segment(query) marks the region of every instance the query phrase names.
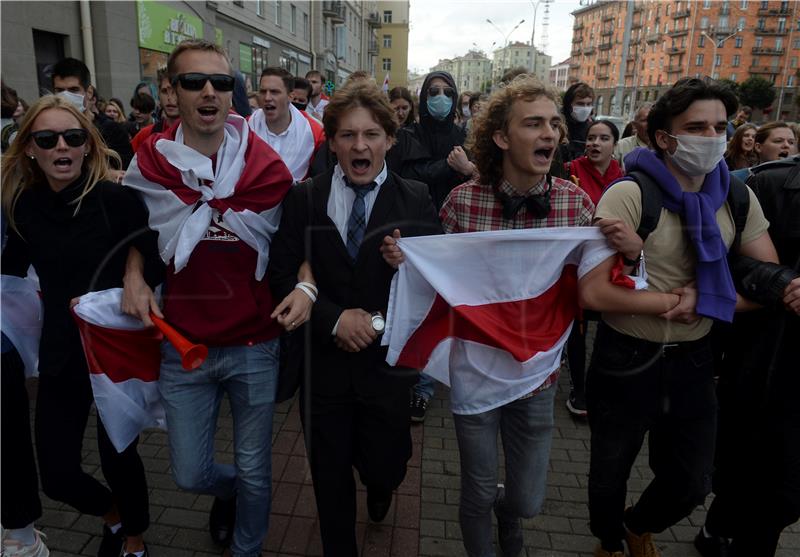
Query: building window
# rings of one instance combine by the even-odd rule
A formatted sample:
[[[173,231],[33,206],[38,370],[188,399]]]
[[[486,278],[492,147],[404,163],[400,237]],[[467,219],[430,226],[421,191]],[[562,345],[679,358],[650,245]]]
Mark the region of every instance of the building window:
[[[743,44],[743,38],[741,37],[736,37],[735,40],[735,48],[742,48]]]
[[[760,9],[764,10],[768,9],[769,2],[767,1],[769,0],[762,0]]]
[[[295,5],[291,5],[290,10],[290,29],[289,29],[292,34],[296,34],[296,24],[297,10]]]
[[[392,35],[383,35],[383,47],[386,48],[391,48],[392,46]]]
[[[746,0],[741,0],[740,5],[740,9],[745,10],[747,9],[747,5],[748,1]]]
[[[716,66],[720,66],[721,64],[721,55],[716,55],[714,65]]]
[[[307,40],[308,39],[309,23],[309,19],[308,14],[304,12],[303,15],[303,38]]]
[[[391,58],[383,58],[382,61],[382,67],[383,71],[391,71],[392,61],[391,63]]]
[[[275,25],[279,27],[281,26],[282,0],[275,0]]]
[[[738,67],[740,64],[740,59],[741,59],[740,55],[735,55],[733,56],[732,65],[734,67]]]
[[[786,85],[789,87],[793,87],[794,85],[794,81],[795,77],[794,75],[790,75],[787,77],[787,81]]]
[[[746,23],[746,19],[744,17],[740,17],[738,21],[737,26],[737,30],[739,31],[743,31],[745,27]]]
[[[800,39],[795,39],[793,46],[793,48],[798,49],[800,49]]]
[[[263,0],[256,0],[255,5],[256,3],[256,12],[257,16],[262,17],[264,17],[264,15]]]
[[[711,0],[704,0],[703,3],[703,8],[706,9],[710,8],[711,6]]]
[[[707,29],[709,25],[709,18],[705,16],[701,18],[701,21],[700,28],[703,30]]]
[[[757,24],[757,29],[762,30],[765,28],[766,21],[765,18],[759,18]]]
[[[701,34],[698,41],[698,47],[704,47],[705,41],[705,35],[703,35]]]
[[[392,23],[392,11],[390,10],[384,10],[383,15],[383,23],[390,24]]]
[[[780,37],[777,37],[775,41],[775,49],[778,50],[782,50],[782,40],[784,40]]]
[[[736,82],[737,80],[737,75],[738,74],[734,73],[730,75],[730,81]]]
[[[728,17],[726,16],[721,16],[719,19],[718,25],[719,29],[724,30],[728,29],[728,22],[729,24]]]
[[[704,55],[702,54],[697,54],[696,57],[696,64],[697,66],[701,66],[703,65],[703,61]]]
[[[755,47],[762,47],[763,45],[763,38],[761,37],[756,37],[755,43]]]
[[[782,32],[786,30],[786,19],[784,18],[779,18],[778,21],[778,31]]]
[[[791,68],[795,68],[797,67],[798,59],[797,57],[792,57],[790,61],[790,66]]]

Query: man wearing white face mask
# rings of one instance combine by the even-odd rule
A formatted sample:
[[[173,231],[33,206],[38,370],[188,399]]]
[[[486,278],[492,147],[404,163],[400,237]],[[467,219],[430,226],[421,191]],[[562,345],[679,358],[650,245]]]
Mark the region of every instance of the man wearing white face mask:
[[[761,207],[752,192],[740,190],[748,201],[745,225],[737,227],[728,204],[731,183],[724,157],[727,120],[738,104],[731,91],[691,77],[680,81],[657,101],[648,115],[648,133],[653,150],[635,149],[625,159],[626,171],[644,174],[660,194],[662,206],[653,226],[644,234],[640,226],[648,212],[642,198],[646,186],[624,178],[607,189],[595,210],[596,223],[613,236],[613,227],[633,227],[643,236],[648,278],[648,290],[630,290],[610,282],[612,266],[622,263],[628,275],[642,259],[607,260],[580,280],[581,306],[603,312],[587,380],[587,399],[591,436],[589,503],[591,533],[600,539],[596,557],[622,557],[625,538],[630,557],[659,556],[651,534],[663,531],[691,513],[710,491],[716,423],[716,405],[709,334],[713,320],[731,322],[735,310],[752,309],[752,303],[737,297],[725,255],[735,242],[740,253],[764,261],[778,261]],[[635,504],[623,512],[626,502],[626,483],[634,461],[649,431],[649,461],[654,477]]]
[[[587,131],[592,122],[591,116],[595,97],[594,91],[587,83],[579,82],[571,86],[564,94],[562,110],[568,131],[568,143],[561,148],[561,154],[562,162],[568,162],[585,155]]]
[[[122,125],[115,122],[104,114],[86,110],[88,100],[93,96],[94,88],[91,84],[91,76],[87,66],[80,60],[73,58],[64,58],[53,66],[52,75],[52,83],[54,93],[65,98],[86,114],[99,130],[108,147],[115,151],[119,154],[122,165],[116,176],[119,180],[133,157],[133,151],[130,144],[130,137]],[[116,169],[116,161],[112,161],[112,167]]]

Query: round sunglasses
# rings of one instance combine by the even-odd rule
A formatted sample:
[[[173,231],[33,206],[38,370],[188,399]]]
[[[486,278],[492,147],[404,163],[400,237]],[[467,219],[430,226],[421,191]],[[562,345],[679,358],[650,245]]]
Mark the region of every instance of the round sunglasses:
[[[234,77],[226,74],[208,74],[195,72],[178,74],[172,81],[173,88],[178,82],[183,89],[190,91],[199,91],[203,89],[209,80],[215,90],[223,92],[229,92],[233,90],[235,82]]]
[[[52,149],[56,147],[58,143],[59,137],[63,137],[66,144],[70,147],[79,147],[85,144],[88,138],[88,132],[84,129],[76,128],[62,131],[46,130],[41,130],[31,133],[31,136],[38,147],[45,149]]]

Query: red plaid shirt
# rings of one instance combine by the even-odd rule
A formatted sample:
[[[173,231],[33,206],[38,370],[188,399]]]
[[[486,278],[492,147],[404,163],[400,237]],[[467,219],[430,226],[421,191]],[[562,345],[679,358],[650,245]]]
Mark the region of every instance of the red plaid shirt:
[[[588,195],[573,183],[553,176],[550,197],[551,210],[547,217],[538,219],[528,212],[524,203],[512,220],[503,219],[503,204],[496,198],[491,185],[481,184],[475,179],[455,187],[445,201],[440,212],[440,217],[445,233],[454,233],[517,229],[574,226],[591,226],[595,207]],[[548,388],[558,380],[560,370],[556,370],[536,389],[521,399],[530,397]],[[544,179],[524,194],[525,196],[540,195],[546,191],[546,180]],[[511,196],[519,196],[516,190],[508,181],[503,180],[497,189]]]

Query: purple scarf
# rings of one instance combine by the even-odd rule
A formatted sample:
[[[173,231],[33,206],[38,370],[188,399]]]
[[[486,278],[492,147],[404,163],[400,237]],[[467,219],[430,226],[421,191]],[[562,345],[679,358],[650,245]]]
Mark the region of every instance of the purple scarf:
[[[685,192],[666,167],[662,159],[649,149],[638,148],[625,157],[625,169],[645,172],[659,185],[663,198],[663,204],[666,209],[681,216],[697,256],[696,283],[698,294],[696,312],[700,315],[727,322],[732,322],[736,301],[736,293],[726,258],[728,249],[721,236],[715,213],[726,200],[729,191],[730,179],[728,169],[723,160],[707,175],[699,192]]]

